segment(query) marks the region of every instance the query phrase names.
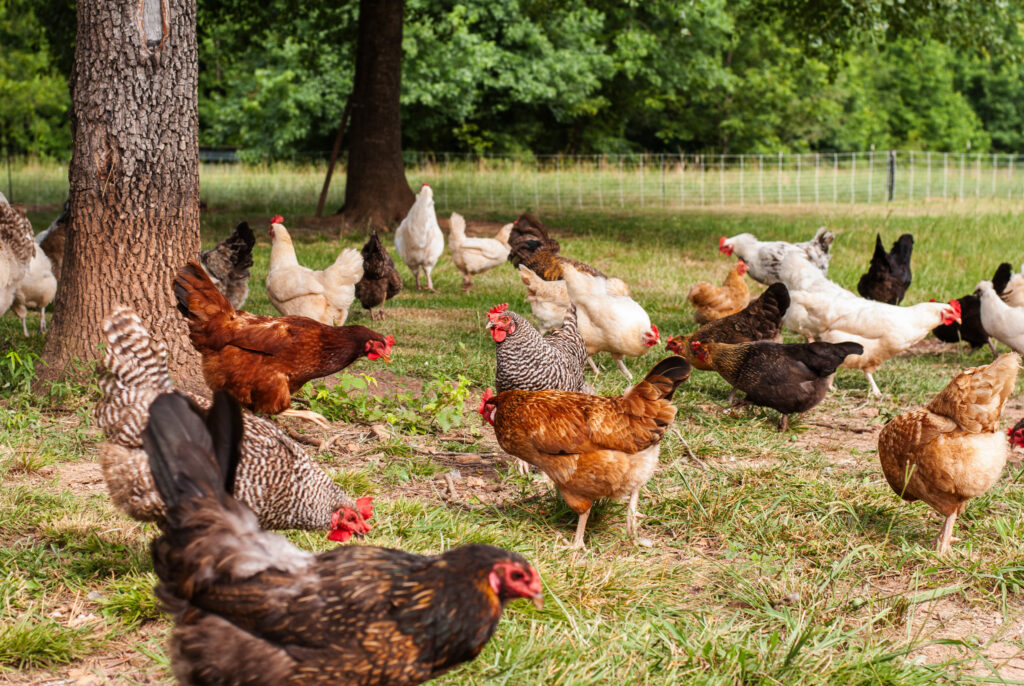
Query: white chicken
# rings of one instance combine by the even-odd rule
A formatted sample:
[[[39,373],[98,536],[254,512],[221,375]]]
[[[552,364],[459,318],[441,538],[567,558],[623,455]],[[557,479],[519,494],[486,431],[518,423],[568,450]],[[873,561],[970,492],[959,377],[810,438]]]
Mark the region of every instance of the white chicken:
[[[280,216],[275,216],[271,221],[270,235],[272,242],[266,285],[269,300],[283,315],[308,317],[328,326],[340,326],[345,322],[355,296],[355,284],[361,280],[363,275],[363,260],[359,250],[345,249],[338,256],[333,265],[319,272],[298,264],[293,244]]]
[[[1012,306],[1003,300],[995,290],[991,281],[983,281],[978,284],[976,291],[980,299],[980,315],[983,328],[992,337],[1005,344],[1018,353],[1024,353],[1024,309]]]
[[[40,321],[39,328],[40,332],[46,332],[46,308],[53,300],[57,286],[57,281],[52,271],[51,262],[41,247],[33,241],[34,253],[25,276],[17,285],[14,296],[13,311],[22,321],[24,337],[29,335],[26,321],[28,308],[38,308],[40,312]]]
[[[433,192],[428,184],[423,184],[414,204],[407,215],[396,230],[394,242],[397,251],[414,276],[417,290],[420,290],[419,273],[422,269],[426,273],[428,290],[436,292],[432,284],[431,273],[444,249],[444,237],[438,224],[434,207]]]
[[[812,240],[799,243],[790,243],[783,241],[761,241],[751,234],[745,233],[728,238],[722,237],[719,241],[719,251],[728,256],[734,255],[747,264],[749,276],[766,285],[781,281],[780,270],[783,259],[794,253],[798,254],[815,266],[823,275],[827,275],[828,267],[831,256],[829,251],[835,235],[824,227],[820,227]]]
[[[553,330],[561,327],[570,303],[567,287],[564,280],[548,281],[544,280],[524,264],[519,265],[520,278],[527,288],[527,300],[534,316],[538,321],[540,330]],[[631,295],[628,285],[620,279],[610,277],[607,281],[608,294],[628,297]]]
[[[641,306],[628,296],[613,294],[607,278],[583,274],[570,264],[563,264],[562,268],[570,301],[577,306],[578,328],[586,343],[588,354],[592,356],[599,352],[608,352],[615,360],[620,370],[628,379],[632,379],[632,375],[622,361],[625,356],[641,357],[660,340],[658,328],[651,323],[649,316]],[[596,371],[596,367],[591,359],[591,365]]]
[[[513,224],[509,223],[502,227],[494,238],[466,237],[465,232],[466,225],[463,217],[457,213],[452,213],[450,222],[449,245],[454,265],[463,275],[463,289],[468,291],[472,285],[472,276],[486,271],[502,264],[507,260],[510,249],[508,241]]]
[[[10,205],[4,195],[0,192],[0,316],[6,312],[14,301],[17,287],[28,272],[28,268],[34,254],[34,246],[30,222]]]
[[[847,356],[841,367],[864,370],[873,395],[882,395],[872,375],[886,360],[906,350],[928,335],[937,326],[960,321],[960,304],[956,300],[946,303],[928,302],[910,306],[896,306],[859,297],[826,278],[800,254],[790,254],[784,258],[778,269],[782,282],[789,289],[790,305],[783,318],[783,325],[810,340],[834,343],[857,342],[864,347],[864,354]]]

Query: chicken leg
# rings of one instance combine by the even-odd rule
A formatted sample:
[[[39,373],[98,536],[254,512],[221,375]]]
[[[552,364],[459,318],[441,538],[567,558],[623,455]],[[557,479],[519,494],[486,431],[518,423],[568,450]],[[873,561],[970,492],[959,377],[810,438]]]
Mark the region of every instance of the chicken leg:
[[[569,549],[572,550],[579,550],[584,549],[583,538],[586,525],[590,513],[590,509],[580,514],[574,540]]]
[[[40,332],[46,332],[47,328],[46,322],[45,305],[40,310]]]
[[[594,371],[595,375],[599,375],[600,371],[597,366],[592,357],[588,356],[587,360],[592,370]]]
[[[617,358],[616,361],[619,369],[628,380],[633,380],[633,375],[624,364],[621,358]]]
[[[27,317],[22,315],[21,319],[23,327],[23,334],[25,338],[29,338],[29,335],[27,327]]]
[[[779,424],[779,431],[784,432],[788,430],[788,414],[781,414],[781,418]]]
[[[948,553],[951,547],[951,542],[954,540],[952,535],[953,527],[958,515],[956,511],[948,515],[940,532],[936,539],[936,549],[939,554],[944,554]]]
[[[472,288],[473,282],[471,276],[464,274],[463,277],[463,292],[467,292]]]
[[[436,289],[433,287],[431,275],[432,267],[425,267],[424,270],[426,272],[427,280],[427,290],[436,293]]]
[[[283,416],[293,417],[309,421],[317,425],[326,430],[330,430],[331,426],[327,419],[320,414],[309,410],[299,410],[290,408],[280,413],[279,416]]]
[[[417,291],[421,290],[421,288],[419,278],[419,268],[416,268],[413,272]]]
[[[629,502],[627,506],[626,519],[627,534],[630,538],[634,538],[637,533],[637,527],[636,520],[638,516],[637,510],[639,494],[639,487],[630,494]]]
[[[872,372],[865,372],[868,381],[870,386],[870,391],[873,396],[880,397],[882,394],[880,390],[874,380]]]
[[[987,340],[988,346],[993,355],[993,359],[997,358],[999,354],[993,339],[990,336]]]

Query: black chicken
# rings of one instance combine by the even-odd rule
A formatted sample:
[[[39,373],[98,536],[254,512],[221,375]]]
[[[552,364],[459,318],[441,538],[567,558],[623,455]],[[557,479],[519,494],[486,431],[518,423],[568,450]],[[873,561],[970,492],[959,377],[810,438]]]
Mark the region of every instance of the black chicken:
[[[493,635],[505,604],[514,598],[529,598],[541,606],[541,581],[535,569],[521,556],[489,545],[466,545],[430,558],[369,545],[340,547],[317,555],[298,549],[280,535],[261,530],[253,512],[228,494],[234,478],[242,425],[238,403],[221,391],[204,421],[196,407],[181,394],[166,394],[153,401],[143,441],[156,485],[167,507],[167,520],[151,547],[155,571],[161,582],[156,592],[175,621],[170,650],[173,671],[181,683],[275,685],[290,683],[419,684],[475,657]]]
[[[868,272],[860,278],[857,289],[859,294],[866,298],[894,305],[901,302],[912,280],[910,264],[914,241],[911,234],[903,234],[893,245],[889,253],[884,251],[880,235],[876,234],[876,244],[871,260]]]
[[[369,310],[371,320],[384,318],[383,304],[398,294],[402,289],[403,283],[392,259],[380,239],[375,227],[361,251],[363,259],[363,277],[355,286],[356,295],[365,309]],[[376,313],[372,312],[374,307],[380,308]]]
[[[252,250],[255,244],[255,236],[247,222],[240,222],[231,235],[221,241],[212,249],[201,252],[201,263],[218,289],[236,310],[241,308],[247,299],[250,274],[249,270],[253,263]]]
[[[949,343],[967,342],[973,351],[987,343],[994,356],[998,354],[995,347],[983,325],[981,319],[980,297],[975,294],[969,294],[957,299],[961,307],[961,323],[942,324],[931,331],[939,341]]]
[[[692,350],[698,359],[716,371],[735,388],[745,392],[747,402],[779,411],[782,415],[779,429],[785,431],[788,427],[788,414],[806,412],[822,401],[830,386],[830,378],[849,355],[863,355],[864,347],[854,341],[835,344],[823,342],[783,344],[764,341],[735,344],[691,341]]]

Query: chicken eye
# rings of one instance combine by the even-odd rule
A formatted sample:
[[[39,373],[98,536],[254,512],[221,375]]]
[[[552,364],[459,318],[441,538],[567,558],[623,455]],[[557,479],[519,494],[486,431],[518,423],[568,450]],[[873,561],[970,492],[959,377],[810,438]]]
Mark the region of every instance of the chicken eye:
[[[524,579],[524,577],[523,573],[519,571],[516,571],[511,574],[511,578],[516,581],[520,581]]]

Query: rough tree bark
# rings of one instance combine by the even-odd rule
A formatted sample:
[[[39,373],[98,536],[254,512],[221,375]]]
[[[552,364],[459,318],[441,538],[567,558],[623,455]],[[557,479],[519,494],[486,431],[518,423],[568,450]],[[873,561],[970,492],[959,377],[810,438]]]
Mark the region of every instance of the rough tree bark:
[[[53,321],[42,356],[48,366],[42,378],[55,378],[72,370],[71,362],[98,358],[102,320],[117,304],[132,306],[155,337],[167,343],[171,372],[184,388],[204,391],[198,357],[188,341],[184,320],[176,310],[171,285],[176,270],[199,251],[199,215],[196,0],[79,0],[77,4],[77,38],[71,78],[73,154],[69,174],[69,225],[62,275],[56,296]]]
[[[349,126],[349,146],[345,202],[339,212],[345,224],[384,226],[401,220],[414,202],[414,195],[407,182],[402,158],[400,102],[404,0],[361,0],[359,18],[356,61]]]

